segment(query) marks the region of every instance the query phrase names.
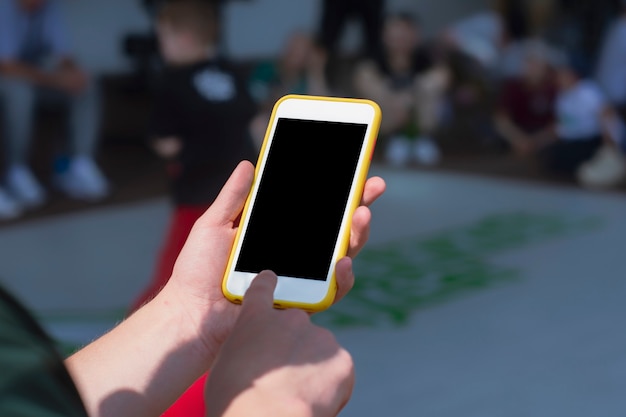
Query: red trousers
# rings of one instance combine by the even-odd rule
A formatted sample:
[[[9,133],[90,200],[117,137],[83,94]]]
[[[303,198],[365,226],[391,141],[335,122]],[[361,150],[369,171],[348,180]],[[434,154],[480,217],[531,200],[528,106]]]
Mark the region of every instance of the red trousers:
[[[172,273],[175,262],[196,220],[205,212],[208,207],[181,206],[174,209],[164,244],[160,253],[152,280],[142,294],[136,299],[131,308],[132,313],[156,296],[168,281]],[[203,392],[207,375],[205,374],[188,389],[176,402],[173,406],[164,413],[162,417],[205,417],[205,409]]]
[[[204,387],[208,374],[206,374],[195,382],[161,417],[205,417]]]
[[[134,312],[149,301],[153,299],[168,281],[172,273],[175,262],[182,249],[193,226],[197,219],[205,212],[208,207],[184,206],[179,206],[174,210],[164,244],[161,250],[153,277],[148,286],[134,302],[131,307],[131,312]]]

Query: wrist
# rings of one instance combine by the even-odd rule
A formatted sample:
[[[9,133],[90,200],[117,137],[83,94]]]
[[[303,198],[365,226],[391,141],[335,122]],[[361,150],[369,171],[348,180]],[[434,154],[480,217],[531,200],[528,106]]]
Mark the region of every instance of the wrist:
[[[204,364],[203,368],[210,368],[227,336],[224,325],[220,325],[220,308],[205,302],[197,304],[190,302],[189,298],[183,296],[172,286],[168,284],[147,307],[158,309],[159,314],[166,314],[178,330],[176,337],[185,342],[190,352],[197,357],[198,361]]]
[[[207,415],[223,417],[236,417],[250,415],[258,417],[314,417],[314,413],[311,407],[304,401],[294,398],[282,398],[275,396],[273,392],[268,392],[257,387],[251,387],[230,399],[229,404],[225,404],[225,409],[217,409],[209,410]],[[212,400],[213,393],[209,391],[206,403],[208,406],[223,403],[217,399]]]

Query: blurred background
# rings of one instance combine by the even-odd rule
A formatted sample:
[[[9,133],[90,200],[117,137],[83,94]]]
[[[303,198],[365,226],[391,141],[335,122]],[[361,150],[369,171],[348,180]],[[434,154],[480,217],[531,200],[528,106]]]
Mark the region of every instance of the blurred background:
[[[357,284],[349,297],[315,319],[333,330],[355,357],[358,378],[353,400],[342,415],[449,416],[623,416],[626,409],[626,334],[623,330],[626,290],[623,242],[626,235],[626,137],[626,1],[616,0],[256,0],[192,1],[0,0],[0,169],[0,283],[13,291],[35,312],[67,353],[100,335],[148,299],[167,281],[173,262],[194,220],[204,211],[238,159],[254,159],[275,99],[287,93],[373,98],[383,109],[383,123],[371,171],[387,180],[388,192],[374,207],[371,241],[356,262]]]

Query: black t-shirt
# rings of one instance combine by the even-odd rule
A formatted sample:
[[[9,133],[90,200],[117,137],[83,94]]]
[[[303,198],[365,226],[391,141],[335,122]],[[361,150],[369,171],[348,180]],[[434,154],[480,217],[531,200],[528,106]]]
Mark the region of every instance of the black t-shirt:
[[[62,359],[50,339],[25,309],[0,287],[0,417],[87,417],[82,401],[63,363]]]
[[[390,67],[385,53],[381,52],[375,57],[374,61],[382,74],[389,80],[391,88],[395,90],[402,90],[413,85],[415,76],[432,68],[435,62],[433,47],[425,45],[416,49],[413,54],[410,67],[406,73],[395,73]]]
[[[163,75],[155,103],[150,132],[151,138],[176,137],[182,141],[183,148],[176,161],[176,167],[172,176],[172,192],[175,203],[179,205],[207,205],[211,204],[238,163],[244,160],[256,161],[256,153],[249,134],[249,123],[255,112],[255,105],[248,91],[245,80],[236,66],[223,59],[216,59],[187,66],[167,69]]]

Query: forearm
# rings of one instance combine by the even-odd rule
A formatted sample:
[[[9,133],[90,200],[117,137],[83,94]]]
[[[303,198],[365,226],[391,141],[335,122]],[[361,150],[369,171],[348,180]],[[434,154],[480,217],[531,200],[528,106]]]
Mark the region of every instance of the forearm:
[[[216,410],[212,409],[211,405],[207,404],[207,411],[206,415],[209,417],[240,417],[244,416],[265,417],[315,417],[315,411],[304,402],[293,400],[287,403],[284,398],[273,398],[271,394],[258,389],[250,389],[236,396],[227,406],[225,410]]]
[[[601,115],[601,121],[602,135],[605,143],[610,144],[619,144],[622,142],[624,135],[624,125],[622,121],[614,110],[610,107],[606,107],[603,111]]]
[[[521,141],[525,135],[506,115],[502,114],[497,114],[495,118],[495,127],[498,133],[503,138],[510,144],[514,145]]]
[[[66,364],[76,384],[90,416],[114,417],[135,416],[159,416],[198,378],[209,369],[217,349],[209,355],[206,348],[199,340],[200,323],[191,323],[175,306],[180,304],[164,295],[160,295],[110,332],[67,359]]]
[[[556,131],[556,127],[551,126],[544,129],[539,132],[533,137],[536,148],[539,149],[543,148],[559,140]]]
[[[388,101],[391,94],[384,81],[375,69],[370,65],[365,64],[357,69],[354,79],[355,79],[355,88],[359,95],[381,102]]]
[[[37,67],[15,61],[5,61],[0,63],[0,75],[13,78],[17,78],[40,86],[51,87],[54,85],[54,78],[51,73],[41,70]]]

